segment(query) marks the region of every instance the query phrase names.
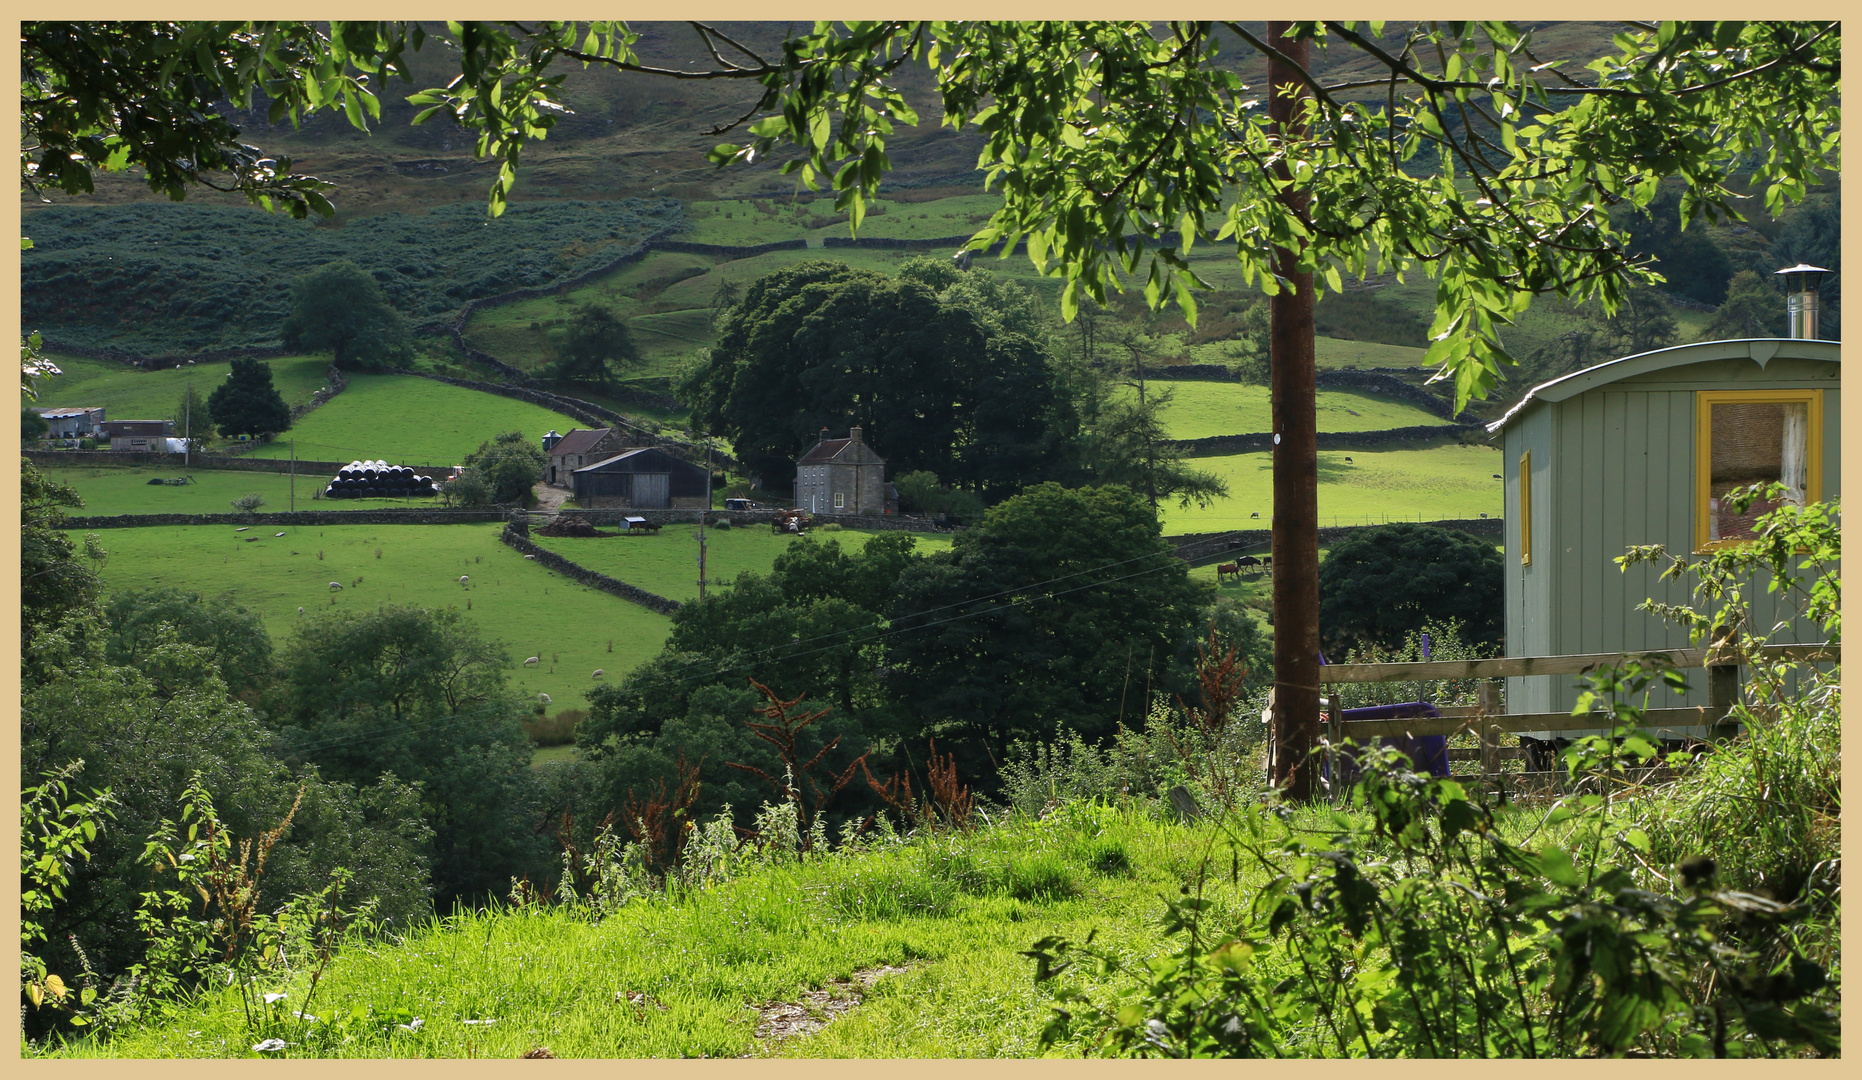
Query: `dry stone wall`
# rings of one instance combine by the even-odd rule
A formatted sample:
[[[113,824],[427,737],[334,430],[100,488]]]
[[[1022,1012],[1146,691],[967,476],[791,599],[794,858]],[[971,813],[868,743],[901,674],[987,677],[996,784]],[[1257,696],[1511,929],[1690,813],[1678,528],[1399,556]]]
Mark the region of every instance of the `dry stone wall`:
[[[664,615],[670,615],[682,606],[678,601],[672,600],[604,574],[590,570],[530,540],[527,524],[518,520],[507,523],[500,537],[502,542],[544,566],[577,582],[632,602]]]

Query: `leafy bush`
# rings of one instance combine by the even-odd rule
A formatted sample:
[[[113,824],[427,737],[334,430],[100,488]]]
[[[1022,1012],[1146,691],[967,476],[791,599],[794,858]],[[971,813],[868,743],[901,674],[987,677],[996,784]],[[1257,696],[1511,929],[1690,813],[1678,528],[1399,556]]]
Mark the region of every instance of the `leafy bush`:
[[[1782,505],[1757,519],[1755,541],[1717,549],[1704,559],[1672,557],[1658,546],[1638,547],[1618,561],[1626,567],[1647,561],[1667,564],[1663,577],[1692,579],[1694,607],[1647,602],[1643,607],[1687,627],[1693,641],[1727,642],[1739,653],[1745,676],[1733,716],[1745,729],[1743,737],[1703,758],[1692,775],[1664,787],[1650,802],[1649,831],[1659,855],[1670,860],[1698,854],[1712,856],[1728,884],[1786,901],[1804,899],[1824,906],[1831,902],[1840,868],[1841,728],[1840,665],[1821,670],[1811,665],[1768,660],[1760,651],[1768,635],[1750,619],[1748,597],[1762,586],[1782,598],[1799,626],[1819,628],[1826,642],[1840,643],[1840,501],[1797,506],[1776,486],[1749,489],[1729,495],[1742,514],[1758,496]]]
[[[1830,973],[1789,946],[1793,910],[1714,887],[1710,866],[1688,864],[1676,893],[1654,892],[1624,865],[1647,849],[1647,837],[1610,815],[1602,797],[1589,795],[1561,813],[1574,824],[1572,847],[1529,847],[1502,839],[1491,807],[1470,798],[1458,783],[1412,773],[1400,752],[1366,752],[1366,776],[1353,792],[1356,815],[1332,814],[1319,834],[1283,813],[1259,807],[1223,823],[1237,881],[1243,864],[1268,878],[1232,926],[1197,886],[1167,904],[1163,930],[1176,946],[1169,954],[1139,962],[1095,943],[1044,937],[1032,949],[1037,981],[1056,981],[1084,961],[1118,982],[1112,996],[1092,994],[1065,980],[1042,1040],[1111,1056],[1520,1057],[1618,1055],[1763,1056],[1840,1050]],[[1613,717],[1633,726],[1637,711],[1626,706]]]
[[[531,442],[522,432],[513,431],[498,435],[495,439],[481,443],[478,449],[466,457],[464,462],[468,473],[477,472],[490,489],[491,501],[498,503],[527,505],[531,498],[534,485],[540,481],[550,459],[539,446]]]
[[[1455,620],[1463,626],[1462,636],[1472,642],[1500,642],[1504,615],[1502,558],[1491,542],[1459,531],[1412,523],[1395,523],[1357,531],[1333,545],[1319,568],[1321,634],[1328,649],[1341,650],[1352,645],[1395,645],[1430,621]]]
[[[231,501],[230,505],[236,510],[249,514],[255,514],[258,509],[266,504],[262,494],[255,492],[240,496]]]

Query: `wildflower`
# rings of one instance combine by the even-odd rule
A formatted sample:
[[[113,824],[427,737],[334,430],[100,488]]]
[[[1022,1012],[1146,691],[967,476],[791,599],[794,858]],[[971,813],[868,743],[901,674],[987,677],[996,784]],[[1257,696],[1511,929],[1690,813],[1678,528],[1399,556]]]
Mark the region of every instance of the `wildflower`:
[[[268,1053],[283,1050],[288,1044],[280,1038],[270,1038],[255,1044],[252,1048],[255,1052]]]
[[[283,992],[278,992],[274,993],[267,993],[262,996],[265,1004],[270,1005],[274,1004],[286,998],[287,994]]]

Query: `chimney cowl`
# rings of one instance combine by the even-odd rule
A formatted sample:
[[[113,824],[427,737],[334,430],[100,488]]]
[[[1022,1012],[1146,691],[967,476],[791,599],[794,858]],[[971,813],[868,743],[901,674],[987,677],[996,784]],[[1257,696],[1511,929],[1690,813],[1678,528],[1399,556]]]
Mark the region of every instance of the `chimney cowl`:
[[[1775,272],[1775,276],[1784,278],[1787,292],[1787,336],[1793,339],[1815,339],[1819,337],[1819,311],[1820,305],[1818,291],[1823,276],[1831,272],[1827,269],[1802,263]]]

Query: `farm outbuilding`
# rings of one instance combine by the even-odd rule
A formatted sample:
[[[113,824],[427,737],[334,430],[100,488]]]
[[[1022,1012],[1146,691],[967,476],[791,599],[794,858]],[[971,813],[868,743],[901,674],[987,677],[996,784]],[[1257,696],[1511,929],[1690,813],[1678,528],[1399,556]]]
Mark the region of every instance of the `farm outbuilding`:
[[[708,479],[705,468],[687,461],[659,448],[645,447],[629,450],[575,470],[571,474],[575,499],[583,508],[612,507],[647,509],[658,508],[705,508],[708,491]]]
[[[545,482],[552,485],[570,486],[573,473],[578,469],[603,461],[630,447],[630,442],[621,432],[607,428],[573,429],[567,434],[559,435],[553,430],[542,438],[542,447],[549,456],[550,462],[545,474]]]
[[[1683,557],[1751,537],[1751,521],[1764,507],[1740,517],[1721,498],[1729,490],[1762,481],[1783,481],[1797,499],[1811,502],[1837,497],[1840,487],[1840,344],[1803,339],[1743,339],[1694,343],[1616,359],[1536,386],[1490,429],[1505,440],[1506,655],[1539,656],[1685,648],[1686,631],[1638,607],[1647,599],[1686,604],[1691,598],[1686,581],[1660,581],[1660,566],[1619,567],[1614,561],[1633,545],[1658,544]],[[1509,678],[1506,707],[1513,714],[1571,710],[1580,691],[1570,675]],[[1754,625],[1766,631],[1790,612],[1762,590],[1750,598]],[[1685,701],[1661,690],[1651,707],[1708,705],[1706,677],[1695,669]],[[1793,625],[1770,638],[1775,643],[1819,643],[1823,633],[1815,626]],[[1671,736],[1705,737],[1705,729],[1674,729]]]

